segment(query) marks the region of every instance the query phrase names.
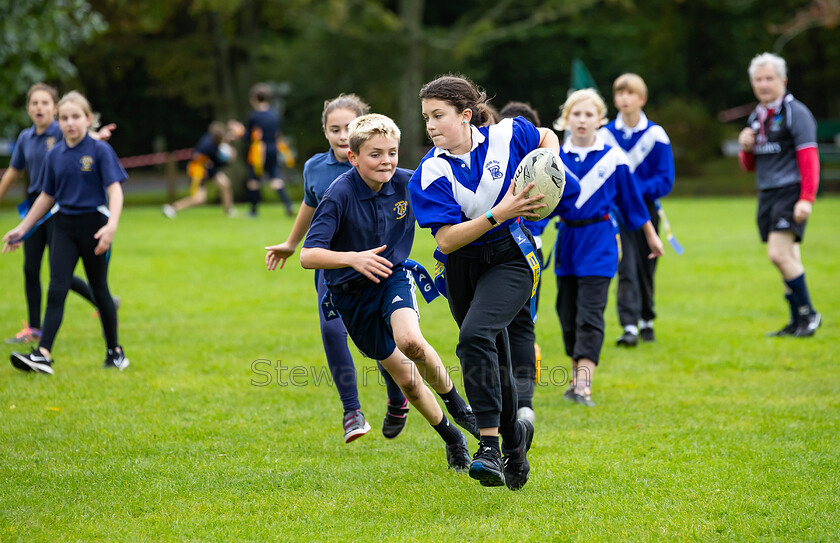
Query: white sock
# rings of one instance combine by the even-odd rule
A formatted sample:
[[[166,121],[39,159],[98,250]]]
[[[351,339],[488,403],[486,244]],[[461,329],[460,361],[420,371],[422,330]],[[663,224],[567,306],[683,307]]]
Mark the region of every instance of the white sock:
[[[638,327],[634,325],[626,325],[624,328],[625,332],[629,333],[633,335],[638,335],[639,331]]]

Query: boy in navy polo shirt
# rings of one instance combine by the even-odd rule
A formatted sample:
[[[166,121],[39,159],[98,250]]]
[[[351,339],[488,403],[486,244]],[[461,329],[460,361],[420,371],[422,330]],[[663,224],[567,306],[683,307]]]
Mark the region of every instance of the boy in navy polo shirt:
[[[331,301],[340,314],[350,336],[362,353],[380,362],[392,376],[411,403],[445,440],[449,467],[461,471],[466,470],[470,463],[466,440],[461,432],[449,422],[423,381],[423,377],[440,394],[455,419],[477,434],[474,417],[454,387],[436,352],[423,337],[420,329],[412,275],[401,265],[411,252],[414,236],[414,215],[409,203],[408,184],[412,171],[397,168],[400,131],[390,118],[376,114],[358,117],[350,125],[348,157],[354,168],[337,178],[327,191],[317,208],[300,256],[301,265],[308,269],[323,269]]]
[[[107,347],[104,367],[122,369],[130,364],[118,342],[116,310],[107,282],[108,255],[122,211],[123,197],[121,182],[128,178],[112,148],[106,143],[91,138],[87,132],[94,119],[89,103],[80,93],[73,91],[64,96],[58,104],[59,125],[65,138],[47,154],[42,177],[42,191],[21,223],[5,235],[3,252],[16,249],[22,238],[54,204],[58,204],[50,255],[50,282],[43,328],[39,346],[28,354],[13,352],[10,357],[13,366],[22,371],[53,374],[51,350],[63,317],[64,305],[75,266],[82,259],[99,312]]]

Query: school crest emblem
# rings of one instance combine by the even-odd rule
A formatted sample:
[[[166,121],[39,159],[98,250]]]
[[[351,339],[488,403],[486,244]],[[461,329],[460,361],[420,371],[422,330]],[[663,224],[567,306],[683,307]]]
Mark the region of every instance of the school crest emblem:
[[[81,167],[81,171],[88,172],[92,171],[92,167],[94,163],[94,158],[88,155],[86,155],[81,157],[80,161]]]
[[[490,160],[485,166],[485,169],[487,169],[494,180],[503,177],[503,174],[501,170],[501,166],[499,162],[494,160]]]
[[[397,216],[397,220],[404,218],[407,212],[407,207],[408,203],[404,200],[397,202],[394,206],[394,210]]]
[[[56,142],[56,138],[51,136],[45,139],[45,143],[47,150],[48,151],[52,150],[53,147]]]

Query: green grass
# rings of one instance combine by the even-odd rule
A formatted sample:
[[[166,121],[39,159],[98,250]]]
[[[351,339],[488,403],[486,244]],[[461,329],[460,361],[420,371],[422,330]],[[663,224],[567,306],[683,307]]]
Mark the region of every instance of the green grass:
[[[567,366],[554,308],[555,282],[546,274],[537,332],[546,368],[535,396],[538,429],[531,454],[532,480],[519,492],[481,487],[466,476],[446,472],[443,445],[415,410],[410,414],[407,431],[392,443],[378,433],[386,398],[369,361],[358,357],[361,401],[375,431],[347,446],[341,441],[341,409],[333,386],[311,384],[314,372],[325,371],[311,275],[291,261],[282,272],[265,272],[263,245],[284,239],[292,224],[277,205],[264,206],[259,220],[225,219],[217,206],[191,210],[168,222],[152,206],[127,208],[117,236],[110,277],[113,291],[121,296],[120,334],[132,364],[124,373],[100,370],[105,353],[99,325],[85,302],[71,293],[55,348],[56,376],[25,375],[0,365],[0,541],[443,541],[653,541],[835,541],[840,533],[837,509],[840,492],[840,367],[838,357],[840,294],[835,283],[840,262],[840,199],[818,201],[803,250],[812,295],[825,320],[822,329],[812,339],[766,339],[763,333],[781,326],[787,317],[779,278],[767,260],[753,224],[753,198],[668,199],[667,211],[686,254],[667,253],[658,271],[658,342],[628,351],[613,346],[619,333],[613,305],[608,308],[606,342],[594,385],[595,408],[589,409],[562,401]],[[20,252],[0,257],[2,335],[13,334],[24,317]],[[454,349],[458,334],[444,301],[421,306],[423,330],[448,367],[457,367]],[[261,359],[304,368],[309,386],[253,386],[267,377],[251,370],[253,361]],[[414,257],[430,266],[432,241],[427,231],[419,231]],[[0,213],[0,230],[16,224],[8,209]]]

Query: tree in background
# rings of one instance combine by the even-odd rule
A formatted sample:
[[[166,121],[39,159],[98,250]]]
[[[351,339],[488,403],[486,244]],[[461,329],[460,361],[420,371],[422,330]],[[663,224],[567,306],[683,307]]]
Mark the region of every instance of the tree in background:
[[[24,127],[30,124],[25,110],[24,97],[29,87],[36,82],[64,82],[77,75],[77,69],[69,58],[79,47],[107,29],[107,22],[84,0],[0,0],[0,37],[0,67],[0,87],[3,91],[0,95],[0,136],[12,138]]]

